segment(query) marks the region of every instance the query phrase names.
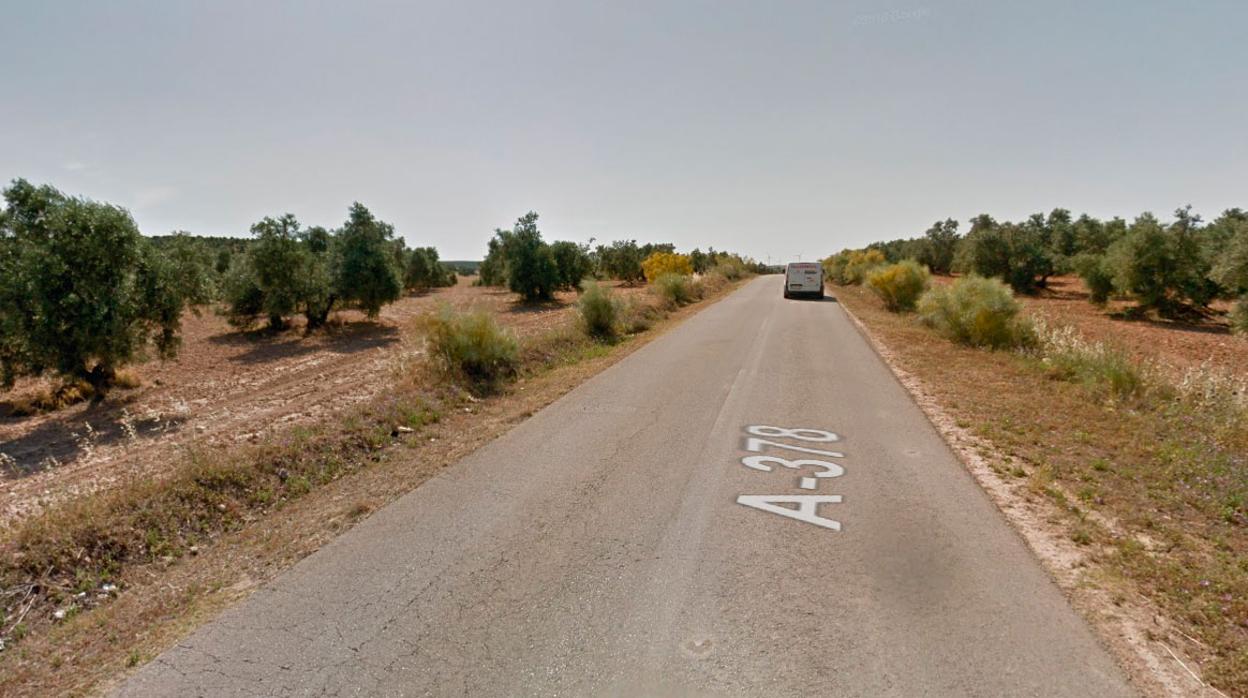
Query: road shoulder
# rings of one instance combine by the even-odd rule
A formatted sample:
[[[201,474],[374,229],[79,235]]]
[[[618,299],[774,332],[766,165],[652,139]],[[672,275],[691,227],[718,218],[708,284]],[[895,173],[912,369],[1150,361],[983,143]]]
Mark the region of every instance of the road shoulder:
[[[1136,688],[1148,696],[1225,695],[1204,683],[1188,666],[1190,662],[1156,639],[1170,630],[1159,610],[1140,594],[1124,598],[1092,581],[1097,575],[1096,564],[1086,550],[1073,541],[1060,522],[1064,515],[1051,500],[1031,496],[992,467],[991,462],[1009,462],[1009,458],[988,441],[975,435],[967,425],[954,418],[922,378],[907,369],[906,359],[853,311],[858,301],[848,293],[837,299],[855,327],[921,409],[935,429],[1033,553],[1079,614],[1086,620]]]

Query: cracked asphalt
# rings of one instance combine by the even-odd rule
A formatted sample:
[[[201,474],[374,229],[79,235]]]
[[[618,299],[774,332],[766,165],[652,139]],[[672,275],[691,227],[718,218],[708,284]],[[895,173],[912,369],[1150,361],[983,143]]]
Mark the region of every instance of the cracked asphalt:
[[[1132,696],[1123,674],[834,301],[784,301],[781,276],[758,278],[582,385],[500,438],[367,519],[144,667],[115,692],[120,696],[593,695]],[[764,435],[767,440],[842,453],[843,476],[818,480],[816,491],[799,488],[799,472],[774,461],[770,473],[742,466],[750,425],[827,430],[840,436],[833,445]],[[741,494],[842,496],[813,510],[841,530],[736,503]],[[820,456],[768,445],[762,454],[794,460]]]

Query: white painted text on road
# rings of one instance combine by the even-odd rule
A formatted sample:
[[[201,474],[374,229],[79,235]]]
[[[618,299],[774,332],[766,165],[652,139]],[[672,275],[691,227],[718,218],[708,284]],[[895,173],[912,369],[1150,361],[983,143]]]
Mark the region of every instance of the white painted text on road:
[[[841,522],[819,515],[819,505],[824,504],[842,503],[841,495],[788,494],[742,494],[735,501],[745,506],[816,525],[834,531],[841,531]],[[844,458],[844,453],[801,446],[757,437],[784,438],[807,442],[824,443],[840,441],[840,437],[833,432],[807,428],[789,428],[764,425],[746,426],[745,450],[757,453],[768,447],[786,449],[833,458]],[[741,464],[755,471],[772,472],[775,466],[801,471],[805,470],[812,474],[802,474],[797,481],[797,487],[808,491],[817,489],[822,480],[840,477],[846,472],[841,465],[831,461],[808,458],[794,460],[770,455],[742,456]]]

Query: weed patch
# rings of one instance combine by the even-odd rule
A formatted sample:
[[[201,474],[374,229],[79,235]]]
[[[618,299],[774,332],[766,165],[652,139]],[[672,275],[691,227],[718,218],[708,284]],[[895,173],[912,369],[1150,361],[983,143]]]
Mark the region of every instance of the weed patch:
[[[502,383],[516,375],[519,363],[519,348],[516,339],[498,324],[492,315],[482,311],[455,313],[444,307],[440,312],[426,319],[425,324],[430,352],[447,374],[461,379],[477,392],[484,393],[496,391]]]
[[[673,309],[690,303],[697,300],[696,290],[691,276],[673,273],[668,273],[658,276],[651,284],[651,290],[668,308]]]
[[[1141,397],[1150,389],[1161,390],[1151,367],[1140,365],[1125,354],[1100,342],[1091,342],[1084,339],[1071,327],[1053,327],[1042,318],[1034,318],[1035,342],[1028,353],[1037,357],[1047,373],[1057,379],[1078,382],[1099,396],[1123,401]]]
[[[611,341],[618,335],[620,320],[620,305],[610,292],[597,282],[588,281],[583,284],[583,291],[577,302],[577,318],[583,331],[591,337],[605,341]]]

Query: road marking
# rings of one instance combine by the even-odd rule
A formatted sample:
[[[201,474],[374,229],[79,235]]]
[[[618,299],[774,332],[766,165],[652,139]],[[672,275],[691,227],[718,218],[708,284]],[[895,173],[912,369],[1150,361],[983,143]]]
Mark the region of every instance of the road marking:
[[[746,428],[747,433],[756,436],[762,436],[776,438],[792,438],[803,441],[822,442],[832,442],[839,441],[840,437],[835,433],[818,429],[777,427],[766,425],[751,425]],[[803,433],[818,435],[814,437],[804,437]]]
[[[771,513],[809,523],[835,531],[841,531],[841,522],[818,515],[819,504],[843,502],[841,495],[785,494],[744,494],[737,497],[737,503]],[[840,441],[840,436],[833,432],[818,429],[781,427],[766,425],[750,425],[744,428],[749,437],[745,441],[745,450],[759,452],[767,447],[782,448],[834,458],[845,458],[843,453],[806,447],[757,437],[787,438],[807,442],[823,443]],[[768,455],[754,455],[741,457],[741,464],[755,471],[772,472],[774,465],[796,470],[808,468],[819,469],[812,475],[802,475],[798,480],[798,488],[809,491],[817,489],[821,480],[844,476],[846,470],[840,465],[830,461],[806,458],[794,460]]]
[[[740,504],[826,528],[835,531],[841,531],[841,523],[818,515],[818,506],[822,503],[839,503],[843,500],[840,495],[739,495],[736,501]],[[796,510],[781,504],[798,504]]]
[[[813,478],[803,478],[803,480],[809,479],[841,477],[844,473],[844,468],[835,463],[821,460],[811,459],[790,460],[773,456],[746,456],[741,459],[742,464],[752,469],[770,473],[772,469],[767,463],[774,463],[790,469],[800,469],[806,467],[819,468],[823,469]],[[811,487],[804,487],[804,489],[811,489]]]
[[[771,446],[783,448],[835,458],[845,458],[844,454],[842,453],[811,448],[751,437],[746,439],[745,446],[745,450],[756,452],[762,451],[765,446]]]

